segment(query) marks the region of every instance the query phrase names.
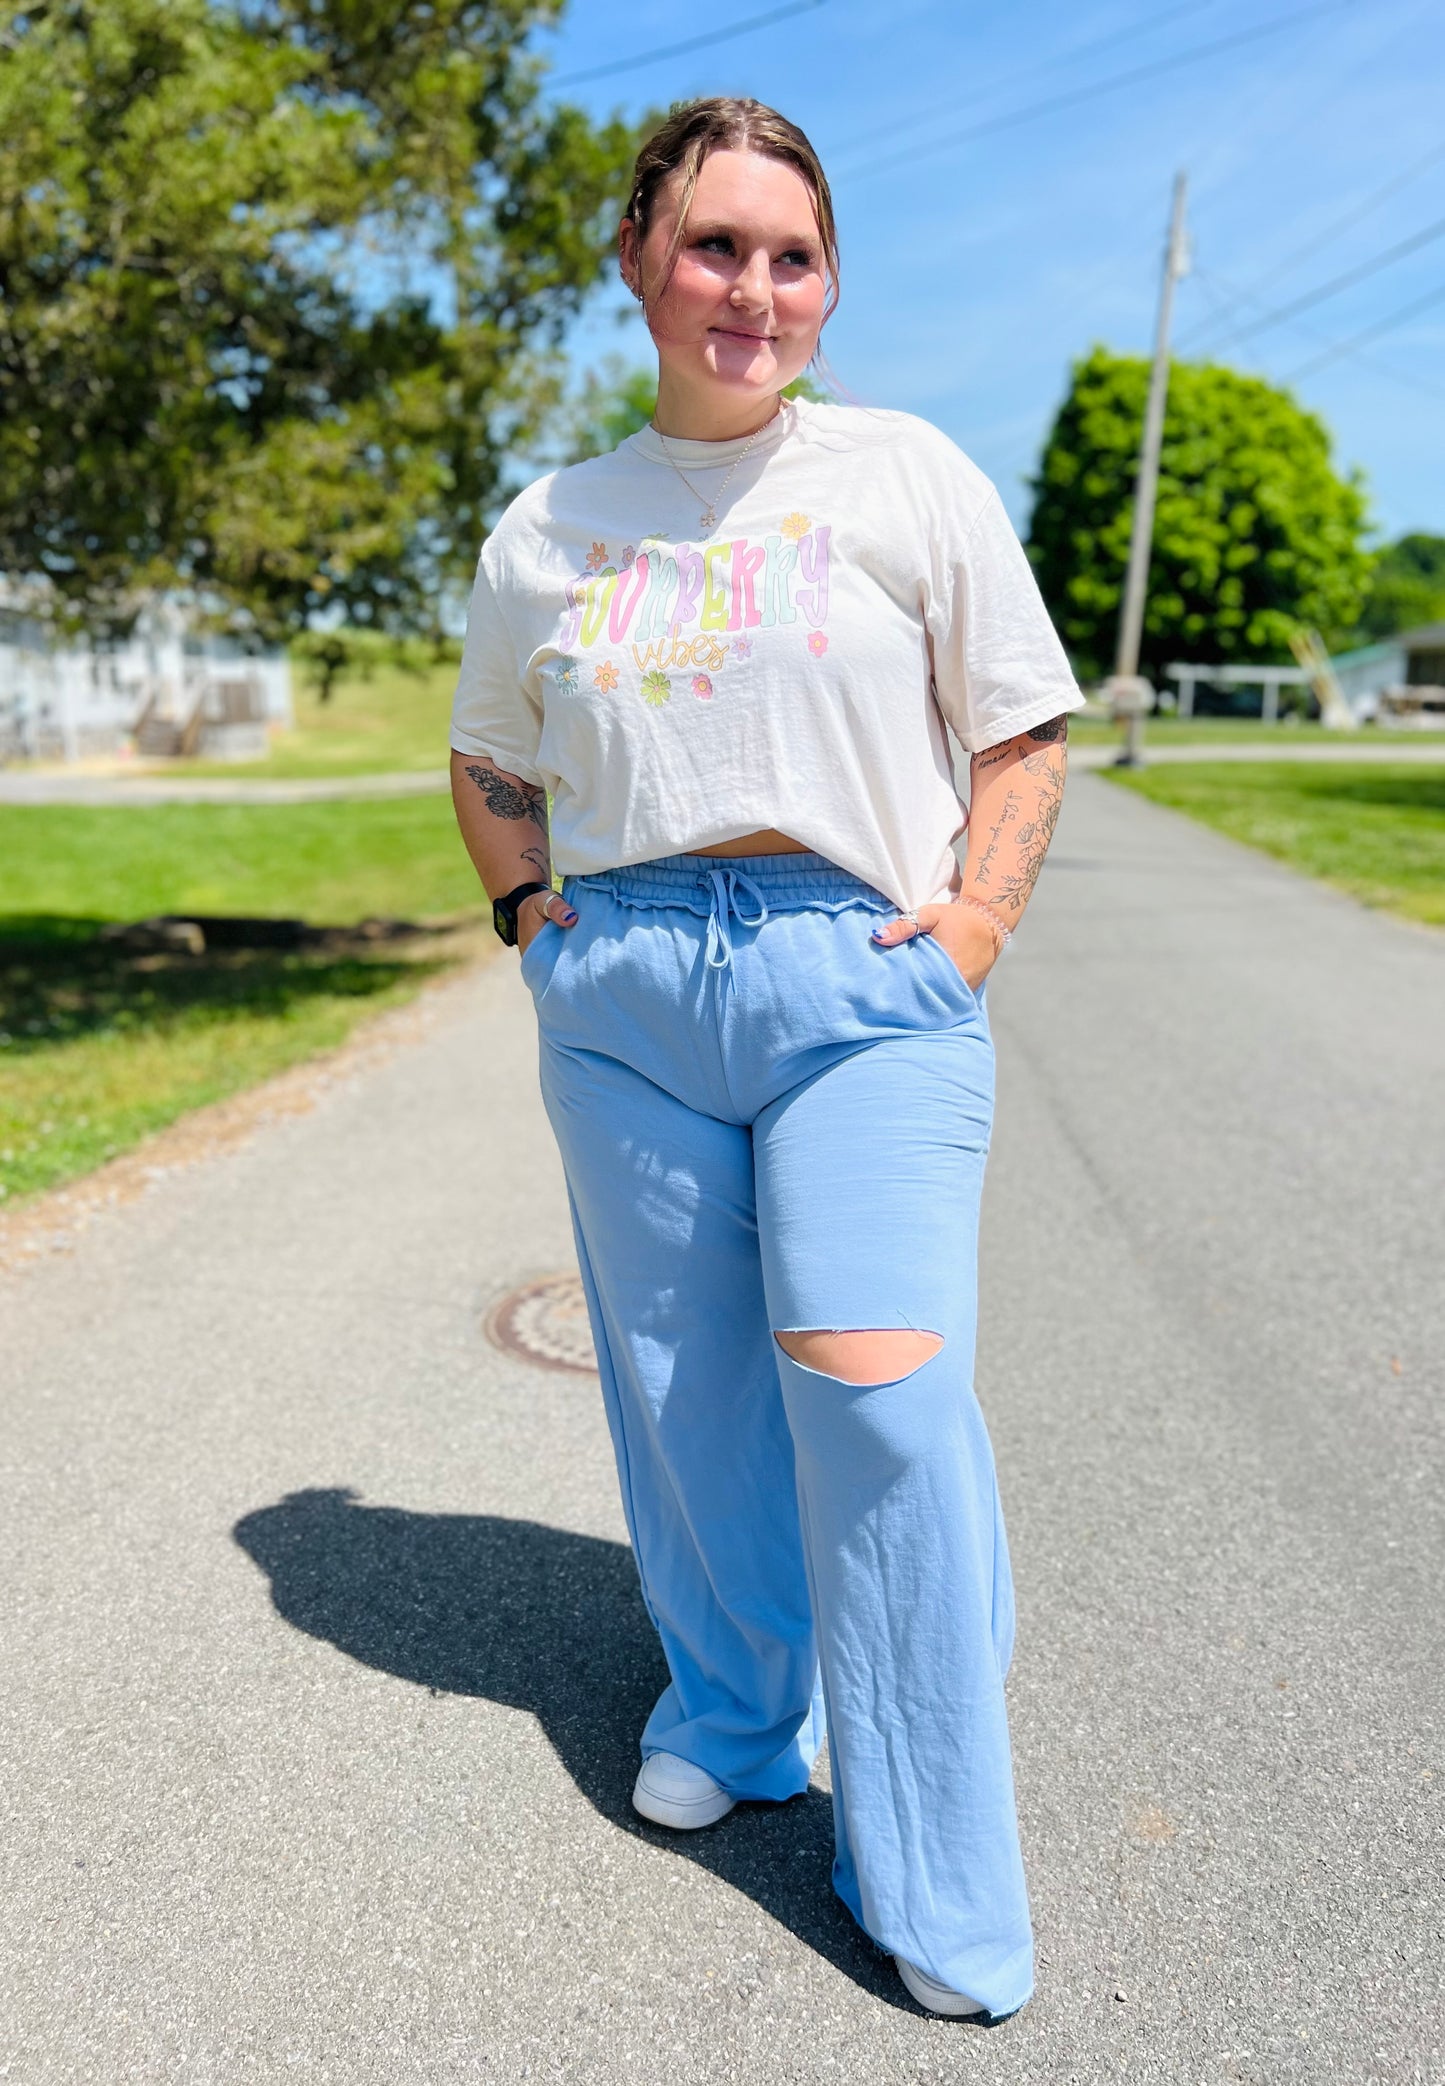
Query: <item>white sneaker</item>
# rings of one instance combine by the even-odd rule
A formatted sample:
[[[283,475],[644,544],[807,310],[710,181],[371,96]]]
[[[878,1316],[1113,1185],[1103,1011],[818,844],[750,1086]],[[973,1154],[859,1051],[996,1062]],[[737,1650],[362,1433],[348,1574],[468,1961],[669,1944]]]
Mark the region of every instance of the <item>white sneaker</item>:
[[[906,1988],[919,2004],[935,2014],[965,2018],[989,2014],[989,2009],[972,1996],[946,1987],[897,1954],[894,1960]]]
[[[686,1760],[662,1751],[647,1757],[638,1776],[632,1798],[634,1808],[651,1822],[678,1829],[694,1829],[716,1823],[734,1808],[735,1800],[710,1774]]]

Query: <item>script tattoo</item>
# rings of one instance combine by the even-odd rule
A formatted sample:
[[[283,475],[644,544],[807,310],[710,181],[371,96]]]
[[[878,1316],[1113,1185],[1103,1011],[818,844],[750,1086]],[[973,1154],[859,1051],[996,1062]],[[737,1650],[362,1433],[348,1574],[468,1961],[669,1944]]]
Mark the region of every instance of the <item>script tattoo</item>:
[[[1007,794],[997,816],[988,841],[975,867],[974,873],[976,881],[986,883],[989,879],[989,867],[998,849],[1004,828],[1019,818],[1021,800],[1011,788]]]
[[[1007,740],[973,755],[973,759],[977,769],[981,771],[1001,763],[1009,758],[1015,743],[1011,740]]]

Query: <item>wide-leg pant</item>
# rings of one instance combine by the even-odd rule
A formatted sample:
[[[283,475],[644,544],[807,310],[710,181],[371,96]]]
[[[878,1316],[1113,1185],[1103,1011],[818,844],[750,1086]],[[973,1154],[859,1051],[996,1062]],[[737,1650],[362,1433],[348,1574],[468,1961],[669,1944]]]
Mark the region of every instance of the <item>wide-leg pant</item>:
[[[804,1789],[827,1724],[834,1795],[837,1891],[874,1941],[1003,2014],[1032,1992],[1032,1937],[1018,1842],[1003,1689],[1013,1638],[1012,1586],[990,1442],[972,1386],[978,1206],[992,1119],[993,1053],[984,1003],[930,936],[882,948],[870,931],[897,909],[870,885],[814,853],[734,858],[677,856],[563,881],[578,924],[542,926],[521,963],[539,1017],[542,1094],[558,1146],[640,1585],[672,1675],[640,1743],[694,1761],[740,1798],[781,1800]],[[859,1387],[793,1361],[773,1334],[802,1328],[929,1330],[944,1343],[923,1365],[892,1381]]]

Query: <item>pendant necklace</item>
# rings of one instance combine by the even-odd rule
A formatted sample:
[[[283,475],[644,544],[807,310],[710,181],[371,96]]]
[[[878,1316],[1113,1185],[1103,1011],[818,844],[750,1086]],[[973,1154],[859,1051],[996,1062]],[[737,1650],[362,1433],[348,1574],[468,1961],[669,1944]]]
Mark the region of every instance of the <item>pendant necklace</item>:
[[[704,535],[712,533],[717,521],[717,511],[732,477],[759,436],[781,416],[783,409],[780,405],[780,409],[752,433],[734,460],[711,502],[707,501],[677,463],[668,450],[666,438],[653,420],[649,423],[663,445],[665,458],[701,507],[699,526]]]

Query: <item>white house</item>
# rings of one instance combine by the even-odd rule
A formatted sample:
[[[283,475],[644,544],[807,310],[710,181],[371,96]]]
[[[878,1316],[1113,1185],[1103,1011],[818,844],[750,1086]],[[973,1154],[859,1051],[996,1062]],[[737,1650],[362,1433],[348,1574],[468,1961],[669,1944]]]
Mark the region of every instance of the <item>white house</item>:
[[[0,759],[77,760],[114,754],[129,748],[150,757],[185,754],[246,760],[265,753],[269,728],[293,722],[289,660],[278,648],[252,654],[234,640],[194,632],[178,604],[162,600],[146,610],[129,639],[108,648],[56,641],[15,595],[0,594]]]

